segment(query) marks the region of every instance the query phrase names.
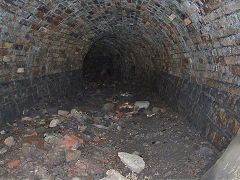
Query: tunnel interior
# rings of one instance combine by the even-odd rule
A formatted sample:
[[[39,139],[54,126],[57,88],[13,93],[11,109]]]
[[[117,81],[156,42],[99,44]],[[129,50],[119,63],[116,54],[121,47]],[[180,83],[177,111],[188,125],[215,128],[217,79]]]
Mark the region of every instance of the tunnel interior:
[[[103,81],[126,80],[130,80],[130,77],[134,77],[135,71],[135,67],[133,63],[128,56],[129,56],[126,51],[124,44],[118,41],[117,37],[113,35],[106,35],[98,39],[92,44],[83,61],[83,78],[87,81],[99,81],[97,80]]]
[[[0,177],[7,179],[42,178],[71,179],[77,178],[90,179],[99,179],[105,177],[107,170],[114,168],[129,179],[136,179],[183,178],[200,178],[220,156],[228,146],[238,135],[240,124],[240,30],[240,4],[238,0],[95,0],[68,1],[64,0],[53,1],[47,0],[19,1],[3,0],[0,3],[0,141],[0,155],[3,159],[0,163]],[[132,153],[146,161],[146,168],[139,174],[137,169],[132,172],[120,163],[117,151]],[[224,179],[236,178],[240,168],[224,172]],[[219,179],[219,173],[215,174],[210,179]],[[39,167],[34,162],[43,163]],[[111,177],[112,171],[106,174]],[[100,148],[101,142],[105,146]],[[139,102],[143,107],[138,107]]]

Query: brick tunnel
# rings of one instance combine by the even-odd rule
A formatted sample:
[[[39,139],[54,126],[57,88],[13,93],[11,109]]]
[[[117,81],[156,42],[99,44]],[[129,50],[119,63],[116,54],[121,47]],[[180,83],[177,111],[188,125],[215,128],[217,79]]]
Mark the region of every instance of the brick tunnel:
[[[212,160],[197,169],[198,171],[183,171],[175,172],[173,166],[166,171],[152,172],[150,166],[138,174],[130,173],[131,177],[126,175],[128,165],[115,168],[129,179],[138,175],[138,179],[185,178],[200,178],[214,164],[237,134],[240,124],[240,78],[240,58],[240,37],[239,33],[240,25],[240,0],[234,0],[91,0],[60,0],[56,1],[44,0],[16,0],[0,0],[0,100],[1,146],[0,155],[4,160],[0,162],[0,177],[7,179],[23,179],[27,178],[52,179],[98,179],[103,178],[106,171],[116,166],[110,165],[111,160],[103,159],[103,172],[99,172],[100,166],[93,160],[83,158],[84,150],[80,156],[70,161],[73,165],[68,168],[55,164],[39,168],[36,164],[32,163],[30,168],[29,161],[37,157],[25,157],[40,145],[44,152],[50,157],[55,157],[52,161],[60,161],[55,153],[72,153],[65,150],[54,152],[46,150],[47,143],[40,140],[50,131],[46,130],[44,136],[35,131],[38,125],[31,125],[32,129],[31,134],[27,124],[38,123],[36,119],[45,119],[47,124],[52,117],[69,118],[63,114],[50,114],[47,105],[65,98],[78,100],[78,103],[85,102],[83,94],[91,93],[95,94],[105,90],[108,96],[110,86],[116,90],[129,87],[135,89],[139,101],[148,101],[157,103],[164,102],[164,106],[167,111],[163,110],[153,117],[156,121],[167,113],[176,115],[183,122],[188,124],[191,131],[198,133],[202,141],[196,151],[200,151],[199,147],[206,143],[213,149],[211,154],[209,149],[205,154],[212,155]],[[61,129],[51,129],[51,133],[61,130],[62,138],[85,138],[76,133],[80,129],[71,133]],[[131,118],[145,117],[151,110],[145,109],[134,114]],[[26,154],[13,158],[12,153],[18,149],[25,150]],[[87,135],[94,140],[89,146],[101,140],[100,135]],[[7,138],[13,136],[15,145],[8,145]],[[109,115],[121,119],[116,109]],[[78,166],[85,163],[85,167],[92,167],[96,172],[91,171]],[[123,127],[118,121],[117,131],[125,132]],[[86,150],[91,140],[82,140]],[[39,114],[42,107],[46,107],[45,115]],[[65,109],[72,113],[71,109],[61,106],[58,110]],[[234,177],[222,175],[223,179]],[[106,114],[100,114],[104,120]],[[144,155],[137,154],[144,159]],[[152,145],[159,141],[154,140]],[[152,94],[158,98],[150,97]],[[120,112],[122,117],[125,112]],[[20,174],[25,171],[25,176]],[[41,143],[45,143],[42,148]],[[62,160],[60,164],[66,162]],[[31,168],[31,172],[26,171]]]

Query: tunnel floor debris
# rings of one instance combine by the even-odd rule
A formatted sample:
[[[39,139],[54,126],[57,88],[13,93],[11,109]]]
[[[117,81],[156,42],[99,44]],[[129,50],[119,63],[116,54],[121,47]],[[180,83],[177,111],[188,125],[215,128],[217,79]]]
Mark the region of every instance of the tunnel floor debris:
[[[203,174],[216,160],[221,153],[205,139],[201,137],[197,130],[185,121],[176,113],[160,100],[158,96],[149,89],[142,89],[138,87],[113,84],[108,86],[98,83],[89,83],[83,92],[79,93],[77,97],[65,98],[61,97],[44,105],[39,105],[30,109],[26,115],[12,123],[8,123],[0,128],[0,179],[75,179],[92,180],[105,178],[106,179],[113,179],[117,177],[130,180],[157,179],[199,179]],[[127,157],[131,157],[131,153],[140,162],[139,167],[131,167],[125,163],[135,164],[129,159],[123,160],[119,158],[119,154],[125,154],[128,153]],[[135,105],[140,104],[141,108]]]

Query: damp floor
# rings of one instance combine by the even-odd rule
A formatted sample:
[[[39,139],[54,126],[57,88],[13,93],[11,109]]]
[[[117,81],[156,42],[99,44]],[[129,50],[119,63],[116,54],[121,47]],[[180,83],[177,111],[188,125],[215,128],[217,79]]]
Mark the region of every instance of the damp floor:
[[[40,104],[33,107],[21,118],[15,121],[1,126],[0,133],[0,179],[31,179],[38,180],[42,179],[51,180],[66,179],[97,180],[106,177],[106,172],[111,169],[118,171],[121,175],[130,180],[135,180],[182,179],[199,179],[216,160],[221,153],[204,138],[200,136],[199,132],[187,122],[182,119],[180,115],[166,105],[157,94],[153,92],[150,88],[136,87],[135,85],[127,86],[124,84],[114,83],[107,85],[100,83],[89,83],[75,96],[66,98],[60,97],[45,104]],[[137,155],[143,159],[145,163],[145,168],[139,173],[134,172],[122,162],[118,155],[119,151]],[[135,101],[150,101],[150,106],[146,109],[142,109],[134,108]]]

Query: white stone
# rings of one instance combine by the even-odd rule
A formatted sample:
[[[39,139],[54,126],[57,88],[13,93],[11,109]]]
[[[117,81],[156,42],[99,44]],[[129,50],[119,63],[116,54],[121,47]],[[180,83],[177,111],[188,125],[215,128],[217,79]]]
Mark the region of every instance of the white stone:
[[[127,180],[127,178],[126,178],[119,173],[118,171],[111,169],[106,172],[107,176],[107,177],[100,179],[103,180]]]
[[[140,173],[145,167],[145,163],[143,159],[139,156],[134,154],[130,154],[125,152],[119,152],[118,155],[122,162],[129,168],[134,172],[136,173]]]
[[[0,149],[0,155],[5,154],[7,152],[7,148],[4,147]]]
[[[58,115],[65,116],[65,117],[70,113],[68,111],[64,110],[58,110]]]
[[[30,117],[26,117],[28,116],[24,117],[23,116],[22,121],[32,121],[32,118]]]
[[[71,115],[77,114],[79,112],[75,109],[72,109],[71,111]]]
[[[7,56],[4,56],[3,58],[3,62],[7,62],[6,63],[11,61],[11,58]]]
[[[24,68],[18,68],[17,71],[17,73],[24,73]]]
[[[60,122],[58,119],[54,119],[50,122],[49,127],[51,127],[52,128],[57,126]]]
[[[176,17],[176,15],[175,14],[171,14],[169,17],[170,21],[173,21]]]
[[[82,180],[82,179],[78,177],[74,177],[70,180]]]
[[[149,107],[150,103],[149,101],[136,101],[134,104],[134,108],[137,109],[135,108],[142,109],[142,108],[147,109]]]
[[[3,131],[0,131],[1,136],[2,135],[6,134],[5,130],[1,130]]]
[[[46,133],[45,135],[44,133],[45,138],[44,139],[45,142],[51,144],[56,144],[60,141],[62,137],[60,135],[56,134],[50,135]]]
[[[6,138],[4,142],[8,147],[10,147],[14,145],[15,145],[15,141],[13,137],[11,136],[7,138]]]

